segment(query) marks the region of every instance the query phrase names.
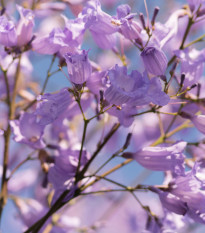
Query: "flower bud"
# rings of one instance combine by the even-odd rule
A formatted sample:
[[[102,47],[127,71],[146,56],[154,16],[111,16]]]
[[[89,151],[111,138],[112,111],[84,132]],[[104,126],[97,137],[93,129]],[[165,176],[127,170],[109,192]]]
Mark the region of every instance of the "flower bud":
[[[167,62],[168,64],[167,58],[163,51],[154,47],[147,47],[142,51],[141,55],[144,65],[147,71],[154,75],[164,75],[165,72],[167,67]]]
[[[90,63],[89,62],[87,54],[88,54],[88,51],[83,50],[81,53],[77,54],[73,54],[67,53],[65,56],[66,61],[67,65],[68,72],[71,82],[75,83],[76,84],[82,84],[91,76],[92,68]]]

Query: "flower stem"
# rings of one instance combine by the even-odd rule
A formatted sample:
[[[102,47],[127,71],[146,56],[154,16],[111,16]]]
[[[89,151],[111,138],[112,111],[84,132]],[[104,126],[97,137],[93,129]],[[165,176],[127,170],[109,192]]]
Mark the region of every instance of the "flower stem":
[[[9,121],[14,119],[15,113],[15,103],[17,92],[18,81],[20,74],[20,70],[21,56],[20,54],[16,72],[14,86],[13,90],[13,94],[11,100],[10,100],[9,81],[8,83],[7,71],[4,71],[4,75],[7,93],[7,102],[9,110],[8,117],[8,123],[7,128],[4,134],[4,150],[3,165],[3,169],[1,185],[0,204],[0,218],[1,218],[4,206],[6,205],[8,196],[8,192],[7,187],[8,179],[6,176],[8,166],[9,156],[9,145],[11,132],[11,128],[9,122]]]

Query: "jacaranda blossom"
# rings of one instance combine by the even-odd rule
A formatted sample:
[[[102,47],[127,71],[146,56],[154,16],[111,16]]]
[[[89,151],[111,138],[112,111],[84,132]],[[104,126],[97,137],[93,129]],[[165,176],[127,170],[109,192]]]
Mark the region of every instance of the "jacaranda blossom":
[[[155,47],[147,47],[142,51],[141,56],[142,59],[146,70],[150,73],[154,75],[164,75],[166,70],[168,61],[166,56],[162,50]]]
[[[143,148],[139,151],[131,155],[130,157],[134,159],[144,167],[151,170],[160,171],[171,171],[175,174],[179,175],[183,175],[184,173],[184,164],[185,154],[184,156],[183,151],[188,143],[181,141],[169,147],[145,147]]]
[[[68,73],[71,81],[72,82],[76,84],[82,84],[90,77],[92,72],[92,68],[90,63],[88,59],[88,51],[82,50],[84,51],[78,52],[80,53],[71,54],[69,53],[65,54],[65,58],[66,60]]]

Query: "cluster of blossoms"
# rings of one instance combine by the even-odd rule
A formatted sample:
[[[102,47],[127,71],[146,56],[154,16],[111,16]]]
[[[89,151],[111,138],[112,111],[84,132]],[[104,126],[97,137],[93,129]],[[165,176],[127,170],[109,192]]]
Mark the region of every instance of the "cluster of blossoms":
[[[149,5],[143,0],[146,11],[146,16],[125,3],[120,5],[114,0],[88,0],[40,1],[36,0],[19,1],[19,5],[2,0],[0,15],[0,144],[1,170],[0,216],[2,220],[2,228],[6,232],[98,232],[154,232],[190,232],[193,228],[205,225],[205,161],[204,150],[205,118],[204,73],[205,53],[204,42],[205,0],[188,0],[176,10],[171,8],[170,15],[165,23],[158,22],[160,7],[155,7],[152,18],[149,18]],[[47,64],[44,57],[49,57],[51,62],[45,76],[44,68]],[[50,87],[50,92],[45,91],[54,77],[54,85]],[[14,228],[8,229],[8,221],[13,222]],[[43,82],[42,89],[35,75]],[[125,215],[114,214],[120,211]],[[42,64],[38,70],[39,60]]]

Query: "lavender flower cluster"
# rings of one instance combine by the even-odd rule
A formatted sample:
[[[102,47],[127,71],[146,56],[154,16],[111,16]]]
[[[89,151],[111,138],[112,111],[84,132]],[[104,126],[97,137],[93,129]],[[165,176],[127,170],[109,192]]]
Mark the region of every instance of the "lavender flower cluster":
[[[194,232],[205,224],[205,94],[204,70],[205,56],[204,40],[205,36],[205,0],[184,0],[184,4],[174,3],[164,17],[157,5],[151,13],[150,6],[146,1],[137,1],[143,4],[146,13],[141,13],[133,7],[136,1],[129,1],[129,4],[117,4],[116,0],[84,0],[42,1],[36,0],[18,1],[17,5],[10,1],[1,0],[0,21],[0,137],[1,174],[0,215],[2,223],[2,232],[14,232],[73,233],[82,232],[117,233],[149,232],[153,233],[178,232]],[[52,60],[45,75],[43,70],[45,57]],[[38,79],[33,73],[40,61],[42,71],[37,69]],[[51,81],[55,83],[48,94],[47,90]],[[161,5],[169,5],[171,1],[163,1]],[[58,89],[63,80],[66,85]],[[8,223],[13,222],[13,229]]]

